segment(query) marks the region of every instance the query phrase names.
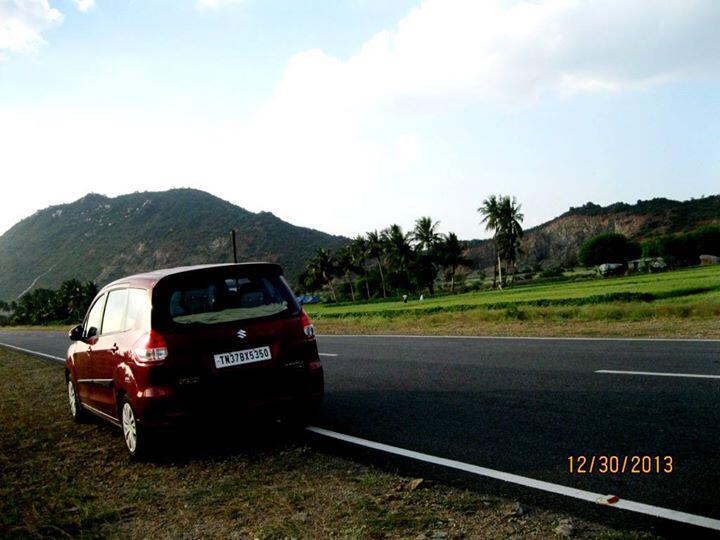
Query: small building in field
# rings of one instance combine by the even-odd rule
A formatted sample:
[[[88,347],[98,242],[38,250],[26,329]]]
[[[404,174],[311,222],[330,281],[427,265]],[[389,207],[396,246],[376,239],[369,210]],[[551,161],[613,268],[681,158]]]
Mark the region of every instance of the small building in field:
[[[715,255],[705,254],[699,256],[701,266],[702,265],[710,265],[719,264],[720,262],[720,257]]]
[[[605,277],[624,274],[627,268],[625,264],[619,263],[603,263],[596,267],[597,273]]]
[[[634,260],[628,261],[628,270],[632,272],[655,272],[662,271],[667,269],[667,265],[662,257],[647,257]]]

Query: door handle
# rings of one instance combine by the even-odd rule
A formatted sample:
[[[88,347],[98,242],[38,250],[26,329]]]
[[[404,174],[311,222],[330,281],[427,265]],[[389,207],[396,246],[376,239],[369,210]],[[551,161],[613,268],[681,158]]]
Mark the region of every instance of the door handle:
[[[119,348],[117,344],[114,344],[112,348],[111,347],[111,352],[114,354],[118,352]]]

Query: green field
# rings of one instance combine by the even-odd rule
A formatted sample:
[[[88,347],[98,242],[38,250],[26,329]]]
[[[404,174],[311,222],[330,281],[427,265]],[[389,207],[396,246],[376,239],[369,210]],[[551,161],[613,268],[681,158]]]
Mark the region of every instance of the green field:
[[[511,288],[425,298],[422,302],[415,298],[404,304],[399,301],[307,305],[306,310],[316,321],[321,332],[330,333],[432,331],[447,333],[502,333],[538,335],[570,334],[575,335],[624,335],[720,337],[720,266],[708,266],[662,273],[573,281],[520,285]],[[628,328],[627,323],[639,323]]]

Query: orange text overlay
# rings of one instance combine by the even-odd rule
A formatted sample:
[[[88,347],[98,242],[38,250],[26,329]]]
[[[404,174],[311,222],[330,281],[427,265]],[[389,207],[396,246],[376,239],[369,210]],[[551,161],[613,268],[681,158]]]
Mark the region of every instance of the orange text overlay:
[[[577,455],[567,457],[569,474],[671,474],[674,469],[673,456],[649,455]]]

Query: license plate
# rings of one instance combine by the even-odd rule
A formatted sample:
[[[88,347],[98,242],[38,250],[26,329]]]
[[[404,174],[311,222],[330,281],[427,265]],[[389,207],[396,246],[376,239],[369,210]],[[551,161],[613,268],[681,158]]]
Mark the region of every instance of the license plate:
[[[216,368],[221,368],[250,363],[269,360],[271,359],[270,347],[266,346],[257,348],[218,354],[214,354],[214,359]]]

